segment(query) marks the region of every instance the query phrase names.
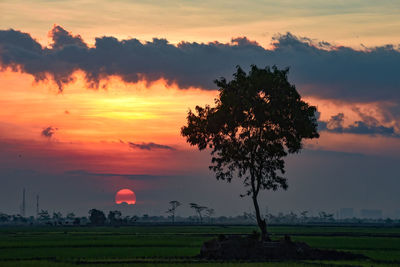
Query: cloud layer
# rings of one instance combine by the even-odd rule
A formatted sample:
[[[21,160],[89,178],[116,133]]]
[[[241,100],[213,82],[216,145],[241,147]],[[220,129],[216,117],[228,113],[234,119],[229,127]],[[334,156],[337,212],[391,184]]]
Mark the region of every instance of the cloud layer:
[[[331,117],[328,122],[319,121],[319,130],[340,133],[368,134],[371,135],[379,135],[395,137],[400,137],[400,136],[395,130],[393,126],[388,127],[383,125],[375,118],[371,116],[366,115],[360,112],[362,120],[355,121],[354,123],[344,127],[344,120],[345,116],[343,113],[339,113]]]
[[[111,178],[116,177],[121,177],[134,180],[142,180],[157,179],[161,177],[159,176],[140,174],[129,174],[109,173],[103,173],[89,172],[85,170],[69,170],[71,171],[66,171],[63,173],[67,175],[84,176],[90,176],[107,177]]]
[[[146,142],[138,143],[128,142],[128,144],[131,148],[135,149],[148,150],[162,149],[169,150],[175,150],[173,147],[165,145],[159,144],[153,142],[145,143]]]
[[[42,47],[30,34],[12,30],[0,30],[0,69],[10,68],[15,71],[20,71],[33,75],[37,81],[52,79],[62,91],[65,85],[73,81],[75,71],[83,71],[88,87],[97,88],[111,76],[119,76],[124,82],[133,83],[143,80],[150,83],[164,78],[169,84],[175,83],[181,88],[198,87],[204,89],[216,89],[213,80],[222,76],[229,79],[237,64],[247,69],[252,63],[259,66],[276,65],[282,68],[291,67],[289,77],[297,86],[302,95],[314,96],[327,99],[335,99],[347,102],[358,102],[393,103],[387,107],[380,104],[386,122],[381,122],[370,116],[357,112],[361,119],[344,128],[343,121],[345,114],[339,113],[328,121],[320,123],[320,129],[334,132],[398,136],[400,108],[400,76],[397,69],[400,64],[400,48],[391,45],[365,49],[361,51],[350,48],[293,36],[289,33],[278,36],[273,40],[274,49],[265,49],[257,43],[244,37],[232,39],[230,43],[196,43],[182,42],[177,45],[170,44],[166,39],[154,39],[149,42],[142,42],[137,39],[119,40],[113,37],[99,37],[91,48],[79,35],[75,35],[56,25],[49,33],[52,43],[47,47]],[[129,143],[130,147],[143,150],[164,149],[171,150],[171,147],[154,143]],[[56,128],[48,127],[42,131],[42,136],[52,138]]]
[[[400,63],[400,52],[397,47],[391,45],[380,47],[370,48],[360,51],[347,47],[335,46],[325,42],[316,42],[307,38],[299,38],[288,33],[274,38],[274,50],[266,49],[244,37],[232,39],[231,43],[194,43],[182,42],[177,45],[170,44],[167,40],[154,38],[151,42],[142,43],[137,39],[119,40],[113,37],[97,37],[94,47],[89,47],[79,35],[73,35],[59,26],[54,26],[49,35],[52,39],[52,45],[44,48],[28,34],[13,30],[0,30],[0,63],[2,69],[9,68],[31,74],[38,82],[50,78],[56,82],[60,90],[73,79],[73,73],[78,70],[84,71],[88,85],[97,89],[100,82],[112,75],[118,76],[124,81],[133,83],[143,79],[150,83],[163,77],[168,83],[176,83],[180,88],[197,87],[205,89],[216,89],[213,80],[222,76],[230,78],[237,64],[247,68],[253,63],[259,66],[274,65],[281,67],[291,67],[290,79],[297,84],[302,94],[319,96],[320,97],[355,101],[398,100],[400,96],[400,75],[398,75],[398,67]]]

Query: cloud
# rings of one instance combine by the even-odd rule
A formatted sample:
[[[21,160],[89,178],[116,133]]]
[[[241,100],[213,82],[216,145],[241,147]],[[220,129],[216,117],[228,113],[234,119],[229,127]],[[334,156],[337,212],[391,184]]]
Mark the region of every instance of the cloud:
[[[161,176],[148,175],[142,174],[127,174],[107,173],[100,173],[90,172],[83,170],[72,170],[68,171],[65,171],[64,174],[69,175],[88,176],[108,177],[121,177],[130,179],[141,180],[145,180],[157,178],[160,178]]]
[[[52,38],[53,42],[51,45],[52,49],[57,50],[61,50],[69,46],[74,46],[82,48],[88,48],[88,46],[87,46],[79,35],[75,36],[74,36],[61,27],[56,25],[55,25],[51,31],[50,32],[48,36]]]
[[[377,125],[370,125],[362,121],[357,121],[352,125],[351,125],[347,128],[344,129],[345,131],[346,132],[358,134],[370,134],[374,135],[378,134],[380,135],[391,136],[400,137],[400,135],[396,134],[394,128],[392,127],[384,127],[386,126],[375,124]]]
[[[161,149],[171,150],[175,150],[175,148],[166,145],[158,144],[151,142],[147,143],[143,142],[139,144],[139,143],[128,142],[129,146],[134,149],[148,150]]]
[[[56,130],[58,130],[58,128],[55,128],[51,126],[50,126],[46,128],[44,128],[41,132],[41,134],[43,137],[50,138],[54,135]]]
[[[338,113],[337,115],[330,117],[332,118],[328,121],[327,126],[328,129],[342,129],[343,127],[344,118],[344,114],[342,113]]]
[[[396,132],[393,126],[388,127],[381,124],[379,122],[376,118],[370,116],[363,113],[358,109],[352,109],[357,111],[360,116],[362,120],[360,121],[356,121],[352,124],[346,127],[344,125],[344,113],[339,113],[336,115],[332,116],[328,122],[319,121],[319,130],[340,133],[366,134],[373,135],[379,135],[395,137],[400,137],[400,134],[396,133]]]
[[[38,82],[50,78],[56,82],[60,90],[73,79],[73,73],[77,70],[85,71],[87,86],[98,88],[100,82],[112,75],[119,76],[123,81],[132,83],[142,80],[151,83],[163,77],[169,84],[175,83],[181,88],[196,87],[207,89],[216,89],[213,80],[222,76],[229,78],[238,64],[247,69],[252,63],[262,67],[268,65],[276,65],[280,67],[291,67],[290,79],[297,85],[302,94],[318,96],[324,98],[358,101],[400,100],[400,76],[397,72],[400,61],[400,50],[392,45],[368,48],[363,51],[341,46],[336,46],[326,42],[297,37],[289,33],[277,36],[273,40],[275,49],[270,50],[264,48],[257,43],[249,40],[245,37],[235,38],[229,43],[212,42],[208,43],[196,43],[182,42],[176,45],[171,44],[165,39],[155,39],[144,43],[136,39],[119,40],[113,37],[97,37],[93,47],[89,47],[79,35],[74,35],[56,25],[49,34],[52,39],[52,45],[44,48],[28,34],[13,30],[0,30],[0,60],[1,68],[9,68],[31,74]]]

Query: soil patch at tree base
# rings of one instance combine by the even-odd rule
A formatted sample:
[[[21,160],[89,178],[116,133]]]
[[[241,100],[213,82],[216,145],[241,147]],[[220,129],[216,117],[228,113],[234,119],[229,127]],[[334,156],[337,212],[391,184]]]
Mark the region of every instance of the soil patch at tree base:
[[[222,235],[217,238],[204,242],[199,255],[200,258],[212,260],[346,260],[367,259],[367,257],[363,255],[340,251],[313,248],[303,242],[294,242],[287,236],[281,240],[277,241],[259,241],[257,237],[251,236],[228,236]]]

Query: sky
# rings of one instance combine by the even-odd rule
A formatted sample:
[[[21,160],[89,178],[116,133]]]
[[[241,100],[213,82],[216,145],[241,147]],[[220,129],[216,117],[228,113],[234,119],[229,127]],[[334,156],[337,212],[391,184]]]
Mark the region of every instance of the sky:
[[[398,163],[400,159],[400,22],[398,1],[347,0],[323,1],[299,0],[207,1],[174,0],[170,1],[40,0],[0,0],[0,212],[19,213],[23,187],[27,193],[27,215],[35,215],[35,196],[40,194],[40,207],[50,211],[73,212],[84,216],[91,207],[106,210],[123,208],[127,214],[165,215],[170,200],[177,200],[185,204],[177,211],[181,215],[193,215],[187,203],[194,202],[216,209],[216,215],[234,215],[252,211],[251,199],[238,197],[245,191],[239,179],[229,184],[218,181],[208,169],[210,158],[209,152],[190,147],[180,135],[180,129],[185,123],[188,109],[213,103],[219,92],[212,81],[223,76],[230,80],[238,64],[247,71],[252,63],[260,67],[276,65],[280,68],[290,67],[289,78],[306,101],[318,107],[320,139],[305,142],[303,152],[287,158],[288,191],[263,192],[260,201],[261,210],[273,212],[308,210],[315,214],[322,210],[335,213],[339,208],[382,209],[385,216],[396,216],[400,208],[400,184]],[[115,193],[124,187],[136,193],[136,205],[128,207],[115,205]]]

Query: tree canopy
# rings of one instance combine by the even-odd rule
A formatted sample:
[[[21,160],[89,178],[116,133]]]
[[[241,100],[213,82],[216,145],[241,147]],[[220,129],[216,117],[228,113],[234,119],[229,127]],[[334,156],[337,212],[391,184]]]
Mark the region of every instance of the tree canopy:
[[[169,214],[170,214],[172,219],[172,223],[175,223],[175,216],[177,208],[182,204],[178,201],[174,200],[169,202],[170,206],[170,208],[165,212]]]
[[[248,74],[238,66],[233,80],[228,82],[224,77],[215,81],[219,89],[219,96],[215,100],[215,106],[196,107],[194,112],[190,110],[187,117],[187,125],[181,128],[181,132],[189,144],[196,146],[201,150],[209,148],[212,156],[210,169],[214,171],[218,180],[225,180],[229,182],[236,176],[242,179],[247,190],[244,195],[252,197],[258,222],[263,238],[267,238],[266,223],[261,217],[257,199],[260,190],[275,190],[279,188],[288,189],[287,180],[284,176],[285,170],[284,158],[289,154],[299,152],[303,145],[302,140],[308,138],[318,138],[316,108],[304,102],[294,86],[288,80],[288,69],[281,70],[276,67],[259,68],[253,64]]]
[[[91,209],[89,212],[89,219],[92,225],[104,225],[106,221],[106,217],[103,211],[95,209]]]

